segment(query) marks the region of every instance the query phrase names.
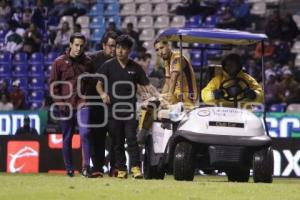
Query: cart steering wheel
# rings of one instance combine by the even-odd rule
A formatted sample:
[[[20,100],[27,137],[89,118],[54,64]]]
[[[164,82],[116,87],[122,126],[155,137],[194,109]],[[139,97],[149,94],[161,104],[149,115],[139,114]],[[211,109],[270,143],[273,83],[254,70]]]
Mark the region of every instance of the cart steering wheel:
[[[230,102],[235,102],[235,103],[244,99],[248,97],[246,95],[245,93],[250,87],[247,81],[241,78],[237,77],[233,78],[230,78],[226,80],[223,81],[220,86],[220,91],[221,89],[224,93],[223,99],[224,99]]]

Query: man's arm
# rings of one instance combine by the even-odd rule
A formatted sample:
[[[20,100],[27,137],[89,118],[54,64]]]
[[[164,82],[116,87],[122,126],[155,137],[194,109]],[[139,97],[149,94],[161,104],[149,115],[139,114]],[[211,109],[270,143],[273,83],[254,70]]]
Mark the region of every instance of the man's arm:
[[[96,85],[96,89],[99,95],[103,102],[103,103],[108,104],[110,103],[110,97],[105,93],[102,81],[99,81],[99,79]]]

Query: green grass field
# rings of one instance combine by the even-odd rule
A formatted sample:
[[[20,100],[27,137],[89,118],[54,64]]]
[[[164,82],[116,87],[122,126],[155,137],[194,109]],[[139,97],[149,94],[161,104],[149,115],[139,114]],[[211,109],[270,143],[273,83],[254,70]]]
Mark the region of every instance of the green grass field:
[[[0,188],[0,200],[25,200],[29,199],[36,200],[50,200],[71,199],[90,200],[95,199],[99,200],[106,199],[113,199],[120,200],[124,199],[135,200],[142,200],[146,199],[155,200],[159,199],[166,200],[173,200],[177,199],[184,200],[212,200],[216,199],[229,200],[265,200],[269,199],[276,200],[300,200],[300,192],[299,187],[300,183],[300,179],[291,179],[275,178],[273,184],[261,184],[253,183],[252,179],[249,183],[228,183],[226,177],[210,176],[196,176],[193,182],[184,182],[175,181],[172,176],[167,176],[165,180],[134,180],[130,178],[126,180],[121,180],[114,178],[107,177],[94,179],[83,178],[78,175],[73,178],[69,178],[63,175],[35,174],[10,174],[0,173],[0,180],[2,185]]]

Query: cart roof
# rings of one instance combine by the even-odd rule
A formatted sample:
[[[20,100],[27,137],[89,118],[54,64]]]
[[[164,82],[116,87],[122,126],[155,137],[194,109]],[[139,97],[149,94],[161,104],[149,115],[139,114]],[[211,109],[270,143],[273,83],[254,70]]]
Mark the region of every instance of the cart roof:
[[[248,32],[242,31],[233,30],[229,30],[210,28],[170,28],[161,33],[159,36],[162,40],[180,42],[180,34],[182,37],[182,42],[191,43],[215,44],[240,45],[248,45],[256,43],[267,39],[267,36],[264,34],[256,34]]]

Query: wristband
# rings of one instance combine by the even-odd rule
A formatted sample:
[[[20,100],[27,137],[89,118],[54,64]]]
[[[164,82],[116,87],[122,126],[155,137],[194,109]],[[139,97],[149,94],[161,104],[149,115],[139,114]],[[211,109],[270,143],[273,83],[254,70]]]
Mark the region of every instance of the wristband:
[[[100,95],[100,98],[103,99],[108,96],[106,93],[102,93],[104,94]]]

